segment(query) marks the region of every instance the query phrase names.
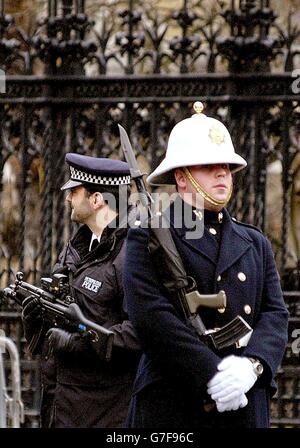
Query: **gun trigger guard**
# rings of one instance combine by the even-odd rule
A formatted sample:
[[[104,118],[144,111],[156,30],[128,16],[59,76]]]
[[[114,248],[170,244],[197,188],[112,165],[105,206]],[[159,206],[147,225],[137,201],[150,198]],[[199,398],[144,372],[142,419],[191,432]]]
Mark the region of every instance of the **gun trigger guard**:
[[[187,278],[188,284],[186,288],[185,287],[186,292],[190,292],[198,288],[197,287],[197,286],[195,281],[193,277],[189,276],[187,276]]]
[[[98,342],[99,341],[99,337],[97,333],[98,332],[96,332],[93,330],[88,330],[88,334],[90,338],[90,341],[94,343]]]

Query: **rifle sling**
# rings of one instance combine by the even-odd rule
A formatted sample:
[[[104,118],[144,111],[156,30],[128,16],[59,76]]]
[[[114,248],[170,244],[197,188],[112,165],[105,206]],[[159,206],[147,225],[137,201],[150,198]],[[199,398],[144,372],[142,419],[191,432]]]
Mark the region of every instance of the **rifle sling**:
[[[148,244],[148,248],[156,266],[159,270],[163,285],[170,292],[178,294],[191,287],[191,279],[187,275],[181,258],[176,247],[169,229],[165,228],[162,229],[158,228],[150,228],[150,238]]]

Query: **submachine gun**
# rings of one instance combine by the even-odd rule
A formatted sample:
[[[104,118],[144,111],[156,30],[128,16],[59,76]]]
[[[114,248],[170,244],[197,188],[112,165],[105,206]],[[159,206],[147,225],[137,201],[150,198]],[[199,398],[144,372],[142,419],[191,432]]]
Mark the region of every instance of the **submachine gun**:
[[[164,272],[161,272],[162,282],[168,291],[170,296],[175,298],[174,303],[177,308],[179,306],[186,320],[195,330],[201,340],[208,345],[217,350],[221,350],[234,344],[238,345],[239,340],[246,335],[252,330],[248,323],[239,315],[223,327],[210,330],[206,328],[200,316],[199,311],[201,306],[218,309],[225,309],[226,305],[226,296],[225,291],[221,290],[218,294],[206,295],[200,294],[193,278],[187,275],[180,256],[173,240],[166,218],[162,212],[153,213],[151,206],[154,202],[150,194],[146,189],[142,174],[138,166],[132,147],[125,129],[118,124],[122,149],[126,160],[129,166],[132,179],[135,181],[136,187],[139,194],[140,201],[147,211],[150,234],[151,235],[149,248],[152,255],[157,250],[164,260]]]
[[[74,332],[78,332],[89,340],[101,360],[109,361],[111,357],[113,338],[114,333],[102,326],[86,318],[80,308],[71,295],[70,290],[69,280],[67,276],[63,274],[55,274],[50,278],[41,278],[41,286],[40,288],[23,281],[24,275],[21,271],[16,274],[15,283],[1,290],[0,297],[7,299],[12,299],[21,306],[26,297],[31,296],[37,298],[38,302],[42,309],[44,318],[52,326],[63,328]],[[39,344],[40,334],[36,334],[33,338],[30,344],[29,348],[33,354]]]

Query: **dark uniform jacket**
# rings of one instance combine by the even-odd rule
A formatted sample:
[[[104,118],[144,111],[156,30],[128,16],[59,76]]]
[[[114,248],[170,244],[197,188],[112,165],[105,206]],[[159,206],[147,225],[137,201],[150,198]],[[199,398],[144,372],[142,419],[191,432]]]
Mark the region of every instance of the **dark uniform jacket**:
[[[131,324],[128,319],[123,299],[122,273],[127,229],[106,229],[97,248],[89,253],[91,233],[88,227],[82,226],[61,254],[58,263],[54,268],[54,272],[67,273],[70,277],[75,298],[84,315],[89,319],[113,331],[114,339],[111,362],[100,361],[87,342],[78,337],[78,347],[74,352],[48,357],[48,345],[46,340],[43,347],[42,366],[43,397],[42,402],[42,426],[63,427],[120,427],[124,425],[130,399],[133,383],[140,354],[139,346]]]
[[[154,261],[148,250],[149,231],[143,228],[131,229],[128,236],[124,275],[124,288],[129,317],[137,331],[144,352],[139,367],[127,423],[129,427],[178,428],[183,427],[263,427],[269,425],[269,397],[275,390],[273,378],[282,359],[287,341],[287,329],[288,317],[270,244],[261,232],[251,226],[233,221],[226,209],[223,210],[223,221],[218,230],[222,235],[214,235],[206,225],[202,238],[188,239],[186,227],[174,228],[174,206],[171,206],[170,216],[172,236],[184,263],[187,274],[195,278],[199,293],[208,294],[225,290],[227,297],[227,306],[225,312],[201,307],[201,316],[208,329],[221,327],[240,314],[254,329],[247,347],[238,349],[234,346],[219,353],[214,352],[203,343],[186,323],[175,307],[162,284],[160,274],[164,263],[163,259]],[[223,357],[231,354],[259,358],[264,366],[264,372],[247,395],[249,403],[245,408],[230,412],[218,413],[215,407],[205,405],[207,398],[207,383],[217,371],[217,366]],[[215,237],[220,236],[220,245]]]

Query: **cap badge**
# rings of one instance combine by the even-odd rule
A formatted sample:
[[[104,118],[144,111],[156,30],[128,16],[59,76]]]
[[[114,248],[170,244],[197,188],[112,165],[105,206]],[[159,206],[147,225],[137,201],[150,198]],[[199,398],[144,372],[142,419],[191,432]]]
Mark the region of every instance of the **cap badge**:
[[[225,136],[221,129],[219,127],[215,126],[214,126],[210,128],[209,132],[209,136],[212,142],[213,143],[219,145],[225,142]]]

